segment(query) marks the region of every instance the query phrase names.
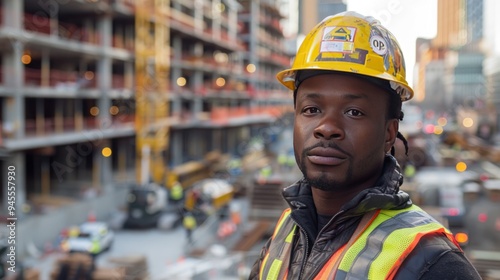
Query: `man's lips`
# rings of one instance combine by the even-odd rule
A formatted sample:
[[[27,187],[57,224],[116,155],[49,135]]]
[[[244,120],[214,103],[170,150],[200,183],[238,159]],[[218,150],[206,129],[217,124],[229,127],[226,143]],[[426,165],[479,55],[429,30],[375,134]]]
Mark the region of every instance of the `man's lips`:
[[[345,154],[340,151],[336,149],[329,148],[317,147],[308,152],[307,155],[308,160],[314,164],[321,165],[338,165],[345,161],[347,157]]]

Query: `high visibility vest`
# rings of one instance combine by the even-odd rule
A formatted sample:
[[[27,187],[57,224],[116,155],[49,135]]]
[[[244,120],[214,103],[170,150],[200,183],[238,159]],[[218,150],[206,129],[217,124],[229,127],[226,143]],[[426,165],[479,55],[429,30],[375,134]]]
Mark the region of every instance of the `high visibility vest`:
[[[191,230],[195,228],[196,226],[196,221],[194,217],[190,215],[186,215],[183,220],[183,224],[186,229],[191,229]]]
[[[92,240],[91,246],[89,250],[89,253],[94,254],[98,254],[101,250],[99,241],[95,240],[93,242]]]
[[[413,205],[409,208],[398,210],[380,210],[364,216],[358,227],[348,243],[335,252],[325,264],[314,279],[393,279],[399,267],[424,235],[440,232],[445,234],[453,243],[457,244],[450,232],[433,218],[417,206]],[[293,237],[298,227],[289,216],[292,210],[286,209],[282,214],[275,228],[270,246],[260,268],[260,279],[271,280],[286,279],[293,243]]]
[[[183,195],[183,189],[180,183],[176,183],[172,186],[171,190],[171,194],[170,194],[172,199],[174,200],[178,200],[182,199]]]

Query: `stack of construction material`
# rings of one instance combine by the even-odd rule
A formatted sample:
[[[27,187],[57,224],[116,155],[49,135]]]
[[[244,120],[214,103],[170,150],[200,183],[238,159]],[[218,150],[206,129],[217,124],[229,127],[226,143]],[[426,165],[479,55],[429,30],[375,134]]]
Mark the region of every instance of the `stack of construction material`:
[[[126,269],[124,268],[118,267],[110,268],[106,268],[98,267],[92,274],[92,280],[111,280],[109,279],[117,280],[121,280],[130,279],[126,277]]]
[[[242,167],[244,172],[252,173],[253,172],[257,171],[262,168],[272,164],[272,160],[273,160],[275,156],[271,154],[261,150],[257,150],[259,151],[254,151],[250,152],[243,157],[242,162]]]
[[[27,268],[29,269],[25,269],[24,274],[24,280],[39,280],[40,278],[40,271],[37,269],[31,268]]]
[[[57,260],[54,265],[50,275],[50,279],[89,279],[93,269],[93,261],[91,256],[87,254],[79,253],[65,255]]]
[[[40,272],[38,269],[32,268],[25,268],[21,271],[17,272],[6,277],[7,278],[0,278],[0,279],[13,280],[21,279],[24,280],[40,280]]]
[[[67,254],[57,260],[50,275],[50,279],[66,279],[85,280],[89,279],[96,280],[106,280],[111,279],[115,280],[136,279],[143,279],[141,278],[128,278],[126,274],[126,268],[121,267],[105,268],[98,267],[94,268],[93,263],[92,256],[84,253],[73,253],[71,254]],[[27,278],[25,273],[25,280],[36,280],[40,278]]]
[[[131,256],[117,257],[109,258],[108,261],[113,264],[125,270],[125,278],[128,280],[145,280],[149,279],[149,275],[147,261],[146,257],[142,255],[138,255],[136,256]]]

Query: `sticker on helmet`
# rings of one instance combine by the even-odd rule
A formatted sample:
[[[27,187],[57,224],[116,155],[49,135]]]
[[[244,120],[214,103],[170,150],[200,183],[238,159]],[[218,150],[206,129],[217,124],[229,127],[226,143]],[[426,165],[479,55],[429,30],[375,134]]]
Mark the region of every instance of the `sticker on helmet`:
[[[352,27],[340,26],[329,26],[324,28],[323,33],[322,40],[320,46],[320,52],[343,53],[352,53],[354,50],[354,43],[353,43],[355,32],[356,34],[356,28]]]
[[[324,28],[324,32],[323,34],[322,41],[334,41],[353,42],[356,31],[356,27],[336,26],[329,26]]]
[[[354,44],[349,42],[338,42],[332,41],[334,42],[329,41],[325,41],[321,43],[320,52],[337,52],[348,53],[352,53],[354,49]]]
[[[377,35],[373,35],[370,39],[370,45],[373,51],[378,54],[382,56],[386,54],[388,46],[387,43],[383,37]]]

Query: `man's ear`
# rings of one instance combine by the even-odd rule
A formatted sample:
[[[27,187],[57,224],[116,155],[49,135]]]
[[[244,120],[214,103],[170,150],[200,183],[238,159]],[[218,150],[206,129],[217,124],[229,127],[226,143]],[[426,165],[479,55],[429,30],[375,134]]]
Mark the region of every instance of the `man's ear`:
[[[384,149],[386,153],[389,153],[395,142],[397,137],[397,135],[399,128],[399,121],[396,119],[392,119],[387,122],[386,134],[385,139],[385,145]]]

